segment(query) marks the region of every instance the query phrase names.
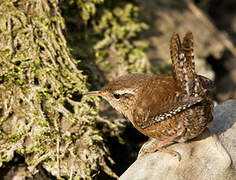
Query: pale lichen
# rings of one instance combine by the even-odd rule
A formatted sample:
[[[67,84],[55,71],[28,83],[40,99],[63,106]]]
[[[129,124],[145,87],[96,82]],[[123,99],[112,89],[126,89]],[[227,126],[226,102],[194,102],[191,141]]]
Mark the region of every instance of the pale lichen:
[[[57,1],[49,1],[39,0],[28,1],[20,0],[18,1],[1,1],[0,6],[0,65],[0,110],[1,114],[0,127],[0,167],[5,162],[11,161],[15,153],[21,154],[24,157],[30,171],[33,173],[37,172],[37,167],[40,163],[48,172],[59,178],[72,176],[75,178],[90,178],[96,171],[91,170],[102,169],[109,174],[114,175],[105,162],[105,158],[107,154],[102,135],[99,131],[96,131],[95,120],[99,120],[96,106],[91,107],[88,103],[95,103],[95,99],[87,98],[81,99],[82,93],[87,91],[86,77],[77,67],[79,62],[72,58],[68,49],[67,44],[62,31],[65,28],[63,19],[60,14]]]
[[[75,24],[79,24],[73,33],[69,37],[59,7],[59,2],[54,0],[10,1],[0,1],[0,125],[0,167],[5,163],[12,160],[15,153],[22,155],[31,173],[37,173],[37,166],[41,164],[49,172],[58,178],[63,177],[73,177],[73,179],[85,178],[90,179],[101,170],[112,176],[115,176],[106,163],[107,159],[113,162],[104,141],[104,131],[116,136],[119,130],[118,125],[100,117],[98,113],[98,98],[82,97],[82,94],[88,90],[87,75],[94,80],[93,87],[102,82],[100,72],[109,78],[111,73],[119,74],[131,72],[149,72],[149,63],[144,52],[148,44],[136,40],[137,35],[148,26],[138,20],[139,8],[131,2],[96,0],[75,0],[65,1],[60,5],[67,20],[67,9],[73,16],[74,10],[80,14]],[[63,32],[67,32],[67,39],[71,47],[69,51]],[[97,129],[99,123],[104,125],[103,132]],[[70,55],[71,52],[77,60]],[[88,68],[92,73],[87,73]],[[77,43],[81,44],[78,48]]]

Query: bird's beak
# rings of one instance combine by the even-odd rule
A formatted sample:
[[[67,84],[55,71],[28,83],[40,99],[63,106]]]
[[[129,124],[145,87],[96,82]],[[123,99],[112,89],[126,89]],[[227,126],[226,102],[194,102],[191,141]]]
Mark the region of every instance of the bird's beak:
[[[103,96],[102,92],[100,91],[92,91],[85,93],[82,95],[86,95],[99,96]]]

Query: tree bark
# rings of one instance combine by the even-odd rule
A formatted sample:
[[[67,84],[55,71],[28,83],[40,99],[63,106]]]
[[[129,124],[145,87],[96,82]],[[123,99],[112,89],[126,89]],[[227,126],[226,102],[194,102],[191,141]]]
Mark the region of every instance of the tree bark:
[[[105,158],[109,158],[103,140],[102,135],[96,130],[95,120],[101,120],[97,113],[96,101],[88,97],[82,99],[82,93],[87,91],[86,77],[78,68],[79,61],[75,59],[70,55],[65,38],[62,32],[65,27],[63,18],[58,7],[59,2],[56,0],[18,0],[12,1],[4,0],[0,2],[0,113],[1,117],[0,122],[0,167],[6,162],[11,161],[16,153],[24,157],[29,171],[33,174],[36,174],[38,165],[42,165],[45,170],[58,178],[64,177],[77,178],[90,178],[101,169],[112,176],[115,176],[105,163]],[[89,106],[92,102],[95,106]]]

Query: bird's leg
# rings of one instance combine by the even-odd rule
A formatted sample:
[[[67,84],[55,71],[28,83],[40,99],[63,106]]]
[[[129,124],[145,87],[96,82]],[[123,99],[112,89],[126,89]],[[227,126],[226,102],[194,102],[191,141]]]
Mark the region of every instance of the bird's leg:
[[[144,152],[148,152],[148,153],[157,151],[157,150],[166,152],[172,155],[173,156],[178,156],[178,160],[180,161],[181,160],[181,156],[177,151],[171,150],[166,148],[165,145],[166,145],[170,142],[171,142],[176,138],[183,134],[186,131],[185,128],[180,129],[176,134],[175,134],[167,138],[159,143],[152,145],[152,147],[148,148],[143,148],[142,151]]]

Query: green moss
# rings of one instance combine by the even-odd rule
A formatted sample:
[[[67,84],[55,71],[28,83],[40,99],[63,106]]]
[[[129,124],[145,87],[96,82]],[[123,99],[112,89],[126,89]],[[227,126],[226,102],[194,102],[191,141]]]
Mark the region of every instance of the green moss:
[[[85,59],[87,60],[80,63],[80,67],[88,69],[92,73],[88,73],[89,78],[92,79],[95,86],[105,82],[101,75],[98,75],[102,72],[105,73],[108,79],[113,79],[112,75],[108,78],[107,74],[115,73],[117,69],[125,69],[124,73],[135,72],[150,72],[149,63],[146,56],[145,49],[148,47],[146,42],[144,41],[137,40],[140,33],[144,30],[148,28],[147,25],[139,20],[139,7],[135,5],[135,1],[112,1],[104,0],[106,1],[101,1],[97,4],[93,1],[89,1],[95,9],[95,11],[91,11],[85,8],[81,3],[77,3],[74,1],[68,4],[64,3],[62,6],[64,16],[69,27],[73,27],[72,29],[68,29],[67,37],[69,44],[72,48],[73,55],[79,59]],[[77,16],[78,12],[81,13],[86,12],[90,16],[85,20]],[[78,43],[84,44],[78,47]],[[97,64],[96,69],[93,65]],[[76,19],[72,22],[71,19]],[[101,70],[97,69],[98,66]],[[76,20],[77,23],[73,23]]]
[[[1,101],[0,106],[4,108],[0,120],[0,124],[7,133],[1,133],[4,139],[10,139],[6,144],[0,144],[0,149],[4,149],[0,156],[0,162],[9,161],[13,156],[14,152],[9,152],[12,146],[20,147],[15,152],[23,155],[27,164],[33,172],[40,162],[49,173],[56,174],[58,152],[61,159],[61,168],[66,169],[61,176],[69,177],[70,169],[68,161],[73,161],[73,165],[76,169],[73,175],[75,179],[80,178],[91,179],[98,169],[103,170],[108,174],[114,176],[104,160],[111,158],[105,143],[105,137],[97,128],[96,124],[100,119],[98,111],[99,98],[86,97],[81,99],[80,95],[87,91],[89,87],[100,86],[105,80],[101,78],[101,72],[105,74],[112,73],[115,69],[124,68],[126,73],[134,71],[139,72],[148,72],[145,50],[145,42],[137,43],[138,35],[148,27],[138,19],[139,9],[133,1],[85,0],[75,0],[65,1],[61,4],[63,12],[67,22],[67,40],[71,47],[71,51],[75,58],[71,56],[62,32],[65,25],[58,9],[45,4],[41,7],[38,1],[28,1],[29,11],[25,9],[26,1],[18,1],[17,7],[13,2],[4,1],[0,5],[0,12],[3,8],[5,16],[0,16],[0,41],[1,45],[0,54],[0,80],[2,88],[0,92]],[[106,124],[112,135],[118,134],[112,131],[118,127],[110,122]],[[19,124],[18,131],[8,125],[14,123],[16,119]],[[54,1],[50,0],[44,3],[54,4]],[[87,80],[94,83],[88,85]],[[59,143],[59,152],[56,148]],[[10,17],[12,24],[8,23]]]
[[[13,143],[14,143],[21,139],[22,135],[21,133],[12,133],[10,137],[10,141]]]

